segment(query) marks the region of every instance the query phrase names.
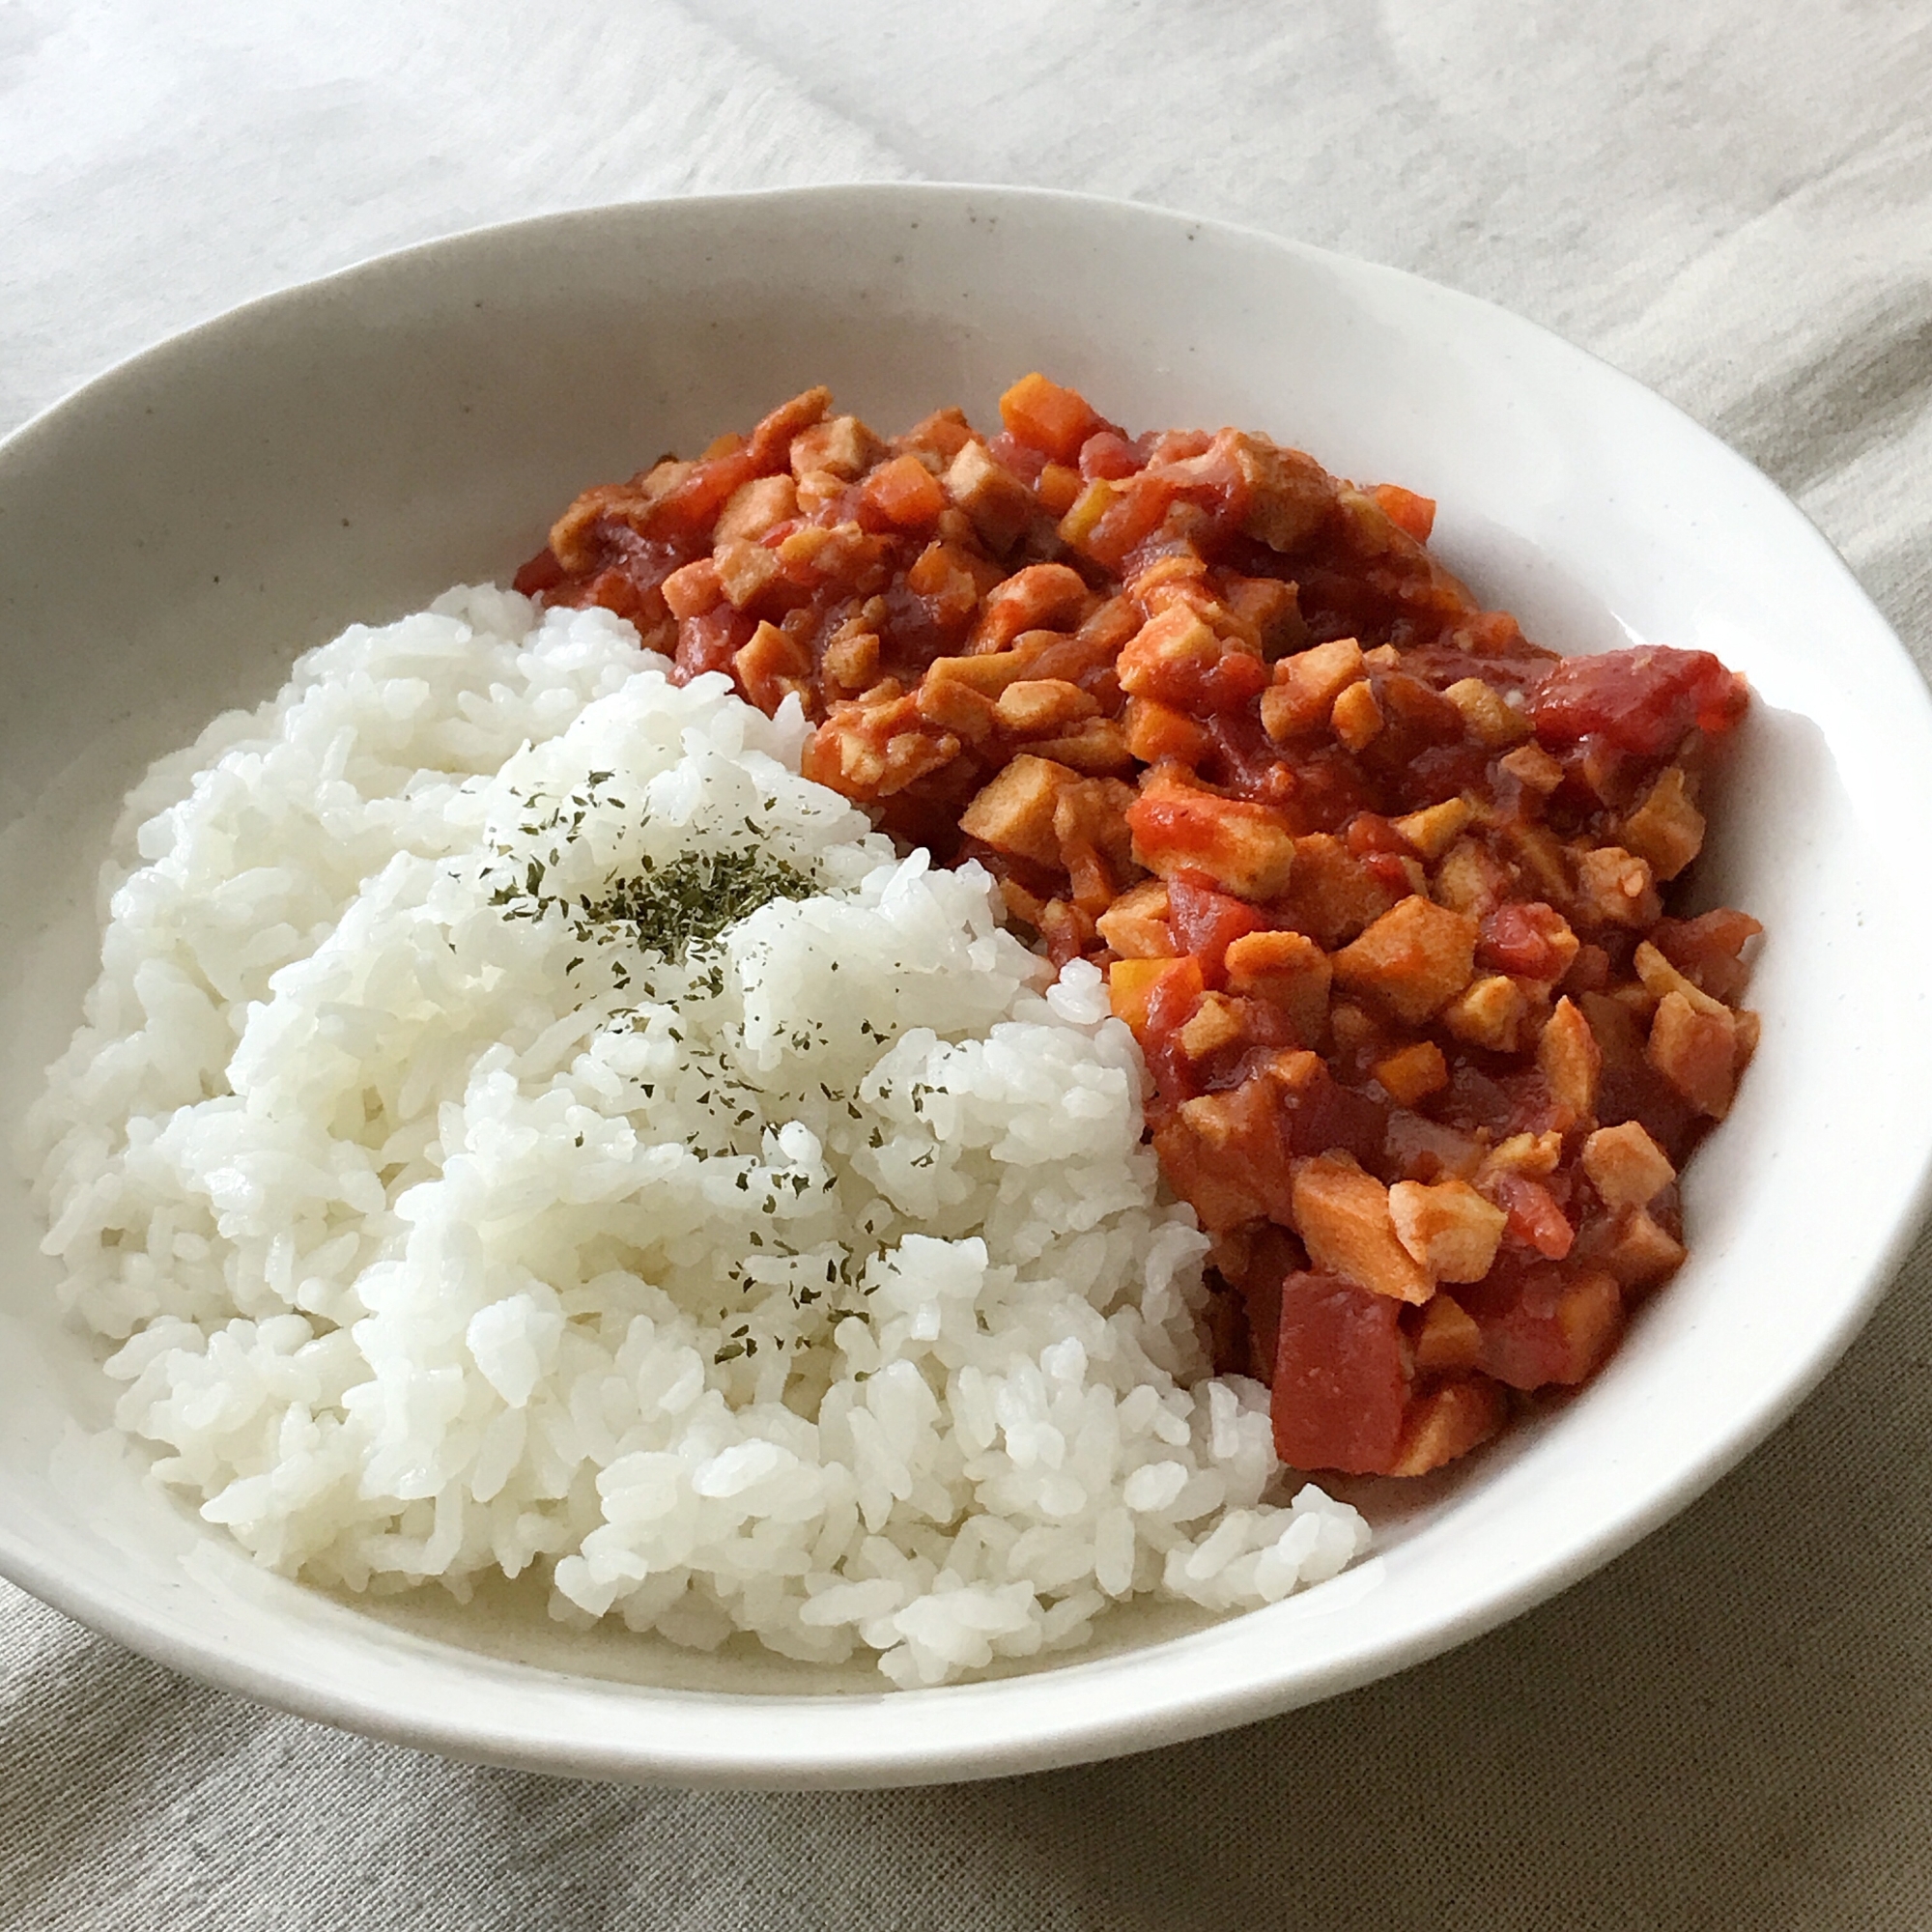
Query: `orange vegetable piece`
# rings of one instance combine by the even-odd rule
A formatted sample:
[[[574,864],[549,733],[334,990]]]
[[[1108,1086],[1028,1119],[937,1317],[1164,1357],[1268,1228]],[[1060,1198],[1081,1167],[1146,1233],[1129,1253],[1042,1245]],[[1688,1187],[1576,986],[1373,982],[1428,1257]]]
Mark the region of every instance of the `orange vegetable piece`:
[[[1419,543],[1427,543],[1432,533],[1436,508],[1435,500],[1392,484],[1377,485],[1368,493],[1390,521]]]
[[[1078,392],[1060,386],[1036,371],[1022,378],[1000,397],[999,408],[1004,426],[1013,438],[1063,465],[1074,465],[1085,440],[1106,425]]]
[[[1108,970],[1109,996],[1113,1014],[1126,1022],[1139,1039],[1147,1033],[1151,1005],[1156,985],[1164,979],[1173,978],[1174,997],[1188,995],[1197,1000],[1206,987],[1200,962],[1190,955],[1178,958],[1155,957],[1115,960]]]
[[[865,501],[895,526],[917,530],[933,525],[947,505],[947,497],[937,478],[910,452],[880,465],[867,475],[862,494]]]
[[[1373,1068],[1376,1079],[1399,1105],[1411,1108],[1421,1099],[1448,1085],[1449,1075],[1442,1050],[1433,1041],[1417,1041],[1378,1061]]]
[[[1397,1476],[1421,1475],[1469,1452],[1495,1434],[1507,1418],[1507,1398],[1496,1382],[1479,1374],[1446,1383],[1416,1398],[1409,1406],[1399,1446],[1386,1473]]]
[[[1086,486],[1078,469],[1063,464],[1050,462],[1044,468],[1035,487],[1042,507],[1058,519],[1070,510]]]

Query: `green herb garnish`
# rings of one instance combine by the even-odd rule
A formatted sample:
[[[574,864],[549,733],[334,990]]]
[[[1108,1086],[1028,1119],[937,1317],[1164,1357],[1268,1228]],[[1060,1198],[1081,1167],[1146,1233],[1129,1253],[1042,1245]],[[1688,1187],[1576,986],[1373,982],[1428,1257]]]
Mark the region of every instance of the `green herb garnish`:
[[[813,881],[792,865],[751,847],[720,852],[686,852],[663,867],[651,867],[632,878],[615,881],[607,895],[583,907],[583,917],[596,927],[629,927],[632,940],[641,950],[674,961],[710,949],[727,928],[774,899],[800,900],[818,891]]]

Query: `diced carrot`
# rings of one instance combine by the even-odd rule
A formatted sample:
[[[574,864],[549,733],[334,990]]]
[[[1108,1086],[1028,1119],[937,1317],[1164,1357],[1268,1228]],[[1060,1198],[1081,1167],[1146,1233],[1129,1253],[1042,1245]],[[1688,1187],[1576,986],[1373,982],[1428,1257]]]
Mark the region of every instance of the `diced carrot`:
[[[1058,534],[1062,542],[1076,550],[1084,550],[1117,495],[1115,487],[1107,481],[1096,479],[1090,483],[1063,516],[1058,527]]]
[[[1420,543],[1426,543],[1432,534],[1436,506],[1434,499],[1413,493],[1398,485],[1384,484],[1374,487],[1369,493],[1389,520]]]
[[[1378,1061],[1372,1069],[1378,1081],[1399,1105],[1412,1108],[1422,1099],[1447,1086],[1449,1077],[1446,1062],[1440,1049],[1433,1040],[1417,1041]]]
[[[999,410],[1008,434],[1061,465],[1075,465],[1086,439],[1107,426],[1078,392],[1058,385],[1036,371],[1022,378],[1000,397]]]
[[[913,454],[907,453],[878,466],[866,478],[862,492],[863,499],[892,524],[903,528],[924,528],[936,522],[948,499],[936,477]]]
[[[1063,517],[1074,504],[1085,487],[1080,471],[1065,464],[1049,463],[1044,468],[1036,485],[1036,492],[1044,509],[1057,518]]]

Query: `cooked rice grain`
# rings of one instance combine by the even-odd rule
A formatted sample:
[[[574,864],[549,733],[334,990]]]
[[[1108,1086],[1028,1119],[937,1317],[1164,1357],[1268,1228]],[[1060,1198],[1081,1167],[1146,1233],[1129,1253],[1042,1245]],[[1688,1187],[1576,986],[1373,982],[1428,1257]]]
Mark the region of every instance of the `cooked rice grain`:
[[[119,1426],[161,1447],[156,1469],[269,1566],[355,1590],[548,1573],[557,1616],[606,1616],[705,1648],[746,1630],[783,1655],[832,1663],[867,1650],[895,1685],[929,1685],[1083,1640],[1110,1601],[1153,1591],[1223,1611],[1265,1603],[1336,1572],[1366,1545],[1361,1518],[1310,1486],[1279,1507],[1264,1390],[1209,1374],[1198,1327],[1204,1241],[1141,1142],[1142,1066],[1091,965],[1049,971],[996,923],[987,877],[901,860],[847,803],[796,776],[803,721],[762,718],[713,676],[677,689],[621,621],[474,588],[308,653],[271,704],[220,719],[133,793],[87,1015],[35,1117],[43,1199],[71,1307],[118,1347]],[[691,851],[781,860],[810,896],[771,899],[684,959],[644,954],[612,885],[663,877]]]

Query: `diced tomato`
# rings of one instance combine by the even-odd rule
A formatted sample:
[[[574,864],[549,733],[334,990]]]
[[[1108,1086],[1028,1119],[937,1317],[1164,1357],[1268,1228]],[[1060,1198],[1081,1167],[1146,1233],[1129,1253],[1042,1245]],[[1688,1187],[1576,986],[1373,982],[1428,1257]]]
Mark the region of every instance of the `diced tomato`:
[[[1193,958],[1153,958],[1117,959],[1109,969],[1110,1003],[1114,1015],[1123,1020],[1145,1045],[1149,1034],[1154,989],[1163,979],[1173,976],[1177,989],[1163,1005],[1164,1013],[1184,1004],[1187,1009],[1175,1024],[1182,1024],[1206,986],[1200,961]]]
[[[1398,896],[1406,896],[1411,888],[1411,882],[1403,859],[1394,853],[1371,853],[1361,860],[1363,871],[1378,884]]]
[[[1478,964],[1492,971],[1553,983],[1562,978],[1579,951],[1578,941],[1561,914],[1543,902],[1511,902],[1498,907],[1483,923],[1476,955]]]
[[[1296,1077],[1277,1080],[1287,1149],[1295,1157],[1346,1151],[1371,1170],[1381,1165],[1392,1109],[1387,1102],[1338,1082],[1320,1060],[1309,1054],[1298,1057],[1294,1064]]]
[[[1270,674],[1267,666],[1259,656],[1241,648],[1232,648],[1224,651],[1205,681],[1201,694],[1202,709],[1210,715],[1238,711],[1245,707],[1267,686]]]
[[[1145,457],[1137,447],[1114,431],[1101,430],[1089,437],[1080,448],[1078,466],[1081,476],[1089,482],[1095,480],[1119,481],[1135,473],[1145,467]]]
[[[1276,1454],[1292,1467],[1369,1474],[1389,1472],[1401,1446],[1409,1384],[1398,1321],[1403,1303],[1325,1274],[1304,1271],[1288,1276],[1282,1285],[1276,1359],[1270,1405]]]
[[[563,582],[566,574],[562,565],[547,544],[519,569],[513,579],[513,588],[522,595],[534,597],[552,589]]]
[[[1175,429],[1148,433],[1138,440],[1136,446],[1142,450],[1149,464],[1163,465],[1185,461],[1204,453],[1212,445],[1213,438],[1210,432],[1192,429]]]
[[[1214,890],[1204,876],[1183,871],[1168,878],[1170,926],[1180,950],[1199,958],[1206,985],[1216,988],[1225,982],[1225,956],[1228,946],[1244,934],[1262,929],[1267,924],[1266,917],[1251,905]]]
[[[1400,856],[1409,854],[1413,848],[1385,816],[1372,811],[1358,811],[1350,821],[1345,833],[1344,842],[1349,852],[1357,857],[1378,854]]]
[[[999,467],[1031,487],[1035,486],[1051,458],[1039,449],[1004,431],[988,439],[987,449]]]
[[[1159,526],[1175,497],[1173,483],[1144,471],[1112,488],[1112,496],[1081,545],[1087,555],[1110,570],[1120,570],[1130,554]]]
[[[1529,715],[1538,735],[1547,744],[1565,744],[1599,735],[1619,750],[1653,757],[1671,752],[1693,727],[1715,736],[1737,724],[1747,705],[1746,681],[1710,653],[1659,646],[1638,646],[1560,661],[1529,696]]]
[[[1280,750],[1267,735],[1253,705],[1217,711],[1208,718],[1207,728],[1213,755],[1213,781],[1241,794],[1278,804],[1269,794],[1278,787],[1283,796],[1295,789],[1295,779],[1282,759]]]
[[[671,631],[662,595],[653,587],[640,585],[633,572],[618,565],[601,570],[586,581],[582,580],[568,587],[561,597],[554,595],[550,602],[567,601],[579,608],[603,608],[635,624],[648,648],[668,648],[660,631]]]
[[[707,671],[732,672],[735,654],[749,642],[756,628],[756,620],[724,603],[699,615],[684,619],[679,625],[674,666],[671,674],[673,682],[686,683]]]
[[[1561,1261],[1571,1250],[1576,1233],[1551,1193],[1539,1181],[1516,1174],[1500,1177],[1493,1189],[1496,1202],[1508,1214],[1507,1234],[1553,1261]]]
[[[1150,987],[1142,1044],[1159,1091],[1166,1096],[1185,1096],[1194,1091],[1193,1062],[1179,1046],[1176,1037],[1200,1002],[1203,979],[1198,961],[1188,959],[1176,971],[1163,974]]]
[[[696,536],[708,532],[725,503],[739,488],[758,475],[758,466],[751,450],[743,448],[696,463],[689,474],[651,508],[652,530]]]
[[[1165,1177],[1176,1193],[1192,1207],[1205,1227],[1219,1234],[1262,1219],[1286,1221],[1293,1210],[1292,1181],[1281,1109],[1271,1081],[1258,1073],[1228,1090],[1199,1097],[1199,1105],[1176,1110],[1156,1126],[1151,1138]]]
[[[1625,1325],[1622,1299],[1615,1279],[1605,1271],[1568,1269],[1548,1263],[1513,1264],[1504,1258],[1482,1282],[1459,1289],[1457,1296],[1482,1334],[1481,1368],[1513,1388],[1531,1389],[1553,1383],[1571,1385],[1586,1379],[1611,1351]]]
[[[1758,921],[1741,912],[1725,907],[1687,921],[1666,918],[1659,922],[1649,937],[1665,958],[1704,991],[1728,1005],[1736,1002],[1748,980],[1748,968],[1741,958],[1745,946],[1764,929]]]
[[[1055,384],[1037,372],[1022,378],[1001,396],[998,409],[1007,431],[1017,440],[1063,464],[1076,463],[1087,440],[1107,426],[1078,392]]]

